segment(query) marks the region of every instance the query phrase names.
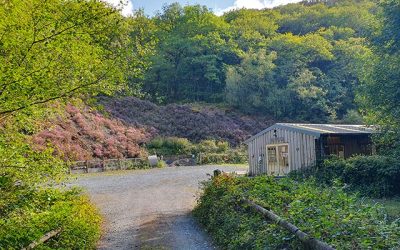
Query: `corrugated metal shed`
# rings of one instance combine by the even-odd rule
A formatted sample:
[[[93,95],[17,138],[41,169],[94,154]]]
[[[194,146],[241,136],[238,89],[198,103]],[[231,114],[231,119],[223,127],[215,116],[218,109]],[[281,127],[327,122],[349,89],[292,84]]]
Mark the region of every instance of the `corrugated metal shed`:
[[[311,124],[289,123],[277,123],[246,140],[245,142],[248,146],[250,173],[252,175],[264,174],[277,175],[284,175],[291,171],[300,169],[315,164],[318,158],[327,151],[328,154],[334,153],[345,157],[349,157],[354,154],[362,153],[366,151],[366,147],[370,140],[369,135],[377,132],[376,128],[371,126],[359,125],[327,124]]]
[[[266,129],[246,140],[245,143],[249,142],[255,138],[263,134],[275,129],[283,129],[291,131],[310,135],[318,137],[324,134],[371,134],[377,132],[376,127],[372,126],[360,125],[354,125],[332,124],[312,124],[290,123],[276,123],[276,124]]]

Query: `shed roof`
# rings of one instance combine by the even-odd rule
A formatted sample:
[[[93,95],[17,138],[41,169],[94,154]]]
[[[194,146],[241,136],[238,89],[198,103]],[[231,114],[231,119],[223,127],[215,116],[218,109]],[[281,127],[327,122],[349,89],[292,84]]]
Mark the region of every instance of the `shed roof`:
[[[360,125],[333,124],[312,124],[290,123],[276,123],[276,124],[264,130],[253,136],[245,141],[246,144],[251,141],[257,137],[267,132],[278,128],[311,135],[319,138],[321,135],[334,134],[371,134],[377,132],[376,127],[372,126]]]

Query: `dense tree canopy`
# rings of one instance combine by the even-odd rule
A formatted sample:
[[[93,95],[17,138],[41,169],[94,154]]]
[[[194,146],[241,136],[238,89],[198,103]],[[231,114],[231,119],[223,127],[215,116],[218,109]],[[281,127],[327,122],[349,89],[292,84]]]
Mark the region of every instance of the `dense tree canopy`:
[[[365,72],[365,78],[361,89],[359,93],[358,100],[368,118],[369,122],[380,126],[384,132],[380,135],[378,139],[384,146],[383,152],[400,154],[400,60],[400,29],[399,25],[400,15],[400,0],[386,0],[380,3],[383,9],[381,16],[384,24],[380,34],[376,39],[374,45],[374,49],[378,57],[374,60],[373,70]]]
[[[305,2],[297,4],[291,4],[270,10],[235,10],[218,17],[203,6],[189,6],[183,7],[178,4],[167,5],[157,16],[147,20],[155,25],[154,30],[158,41],[155,47],[155,55],[149,59],[151,65],[145,75],[143,83],[145,92],[152,99],[162,103],[181,102],[203,102],[220,103],[240,109],[245,113],[270,115],[278,119],[290,118],[294,120],[322,122],[344,119],[358,109],[354,97],[364,72],[368,70],[375,56],[371,47],[371,43],[379,32],[381,23],[378,14],[381,7],[370,1],[329,1],[320,3]]]

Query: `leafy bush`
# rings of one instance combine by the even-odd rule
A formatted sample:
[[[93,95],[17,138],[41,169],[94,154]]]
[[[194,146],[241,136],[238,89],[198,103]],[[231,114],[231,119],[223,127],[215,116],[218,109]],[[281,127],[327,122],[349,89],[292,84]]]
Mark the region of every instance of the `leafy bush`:
[[[264,220],[249,207],[241,203],[242,197],[251,199],[297,226],[303,231],[326,242],[337,249],[396,249],[400,247],[400,221],[388,222],[381,206],[365,203],[354,195],[347,195],[338,184],[330,188],[322,188],[317,186],[315,180],[311,179],[299,182],[289,178],[279,179],[264,176],[253,178],[236,178],[226,175],[222,175],[204,183],[204,192],[198,201],[194,214],[212,236],[217,244],[225,249],[301,249],[302,245],[295,237],[275,224]]]
[[[157,163],[157,168],[163,168],[167,166],[166,162],[162,160],[159,160]]]
[[[331,158],[324,161],[323,163],[311,168],[292,173],[292,175],[300,177],[305,176],[314,176],[320,183],[330,185],[332,184],[333,180],[338,179],[348,185],[349,190],[360,192],[361,194],[376,197],[388,197],[398,195],[400,195],[400,165],[399,161],[392,157],[375,155],[373,156],[356,156],[346,160],[338,158]]]
[[[97,211],[89,202],[88,198],[80,195],[77,190],[62,191],[54,189],[47,189],[33,191],[27,196],[22,196],[21,200],[13,211],[0,218],[0,245],[2,249],[20,249],[39,239],[47,233],[53,230],[61,228],[62,230],[60,234],[40,246],[45,249],[94,249],[96,241],[99,239],[101,219]]]
[[[170,156],[173,155],[180,155],[191,154],[193,150],[193,146],[191,142],[187,139],[186,138],[168,137],[164,138],[160,137],[157,137],[149,142],[147,145],[147,148],[150,153],[154,153],[158,155]]]
[[[224,141],[208,140],[204,140],[197,144],[193,144],[187,139],[183,138],[169,137],[165,138],[157,137],[149,142],[147,145],[147,150],[151,153],[155,153],[158,155],[168,156],[185,155],[190,155],[194,154],[197,155],[197,164],[221,164],[228,163],[235,164],[247,162],[247,151],[242,147],[230,149],[228,142]]]
[[[239,164],[246,163],[248,159],[247,153],[239,150],[231,150],[225,153],[210,153],[200,154],[199,159],[199,164]]]
[[[202,140],[197,146],[197,150],[198,152],[207,153],[222,153],[227,152],[230,148],[229,142],[225,141],[207,140]]]

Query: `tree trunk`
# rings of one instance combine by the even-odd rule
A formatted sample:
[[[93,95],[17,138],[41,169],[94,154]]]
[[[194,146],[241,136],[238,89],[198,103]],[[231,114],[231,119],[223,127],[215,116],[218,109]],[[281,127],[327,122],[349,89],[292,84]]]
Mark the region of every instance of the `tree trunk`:
[[[244,200],[244,203],[247,204],[255,210],[265,218],[274,222],[287,230],[295,235],[303,244],[311,249],[320,250],[334,250],[334,248],[333,248],[326,243],[318,240],[301,231],[301,230],[294,225],[288,222],[282,218],[270,211],[258,205],[254,202],[249,200]]]

